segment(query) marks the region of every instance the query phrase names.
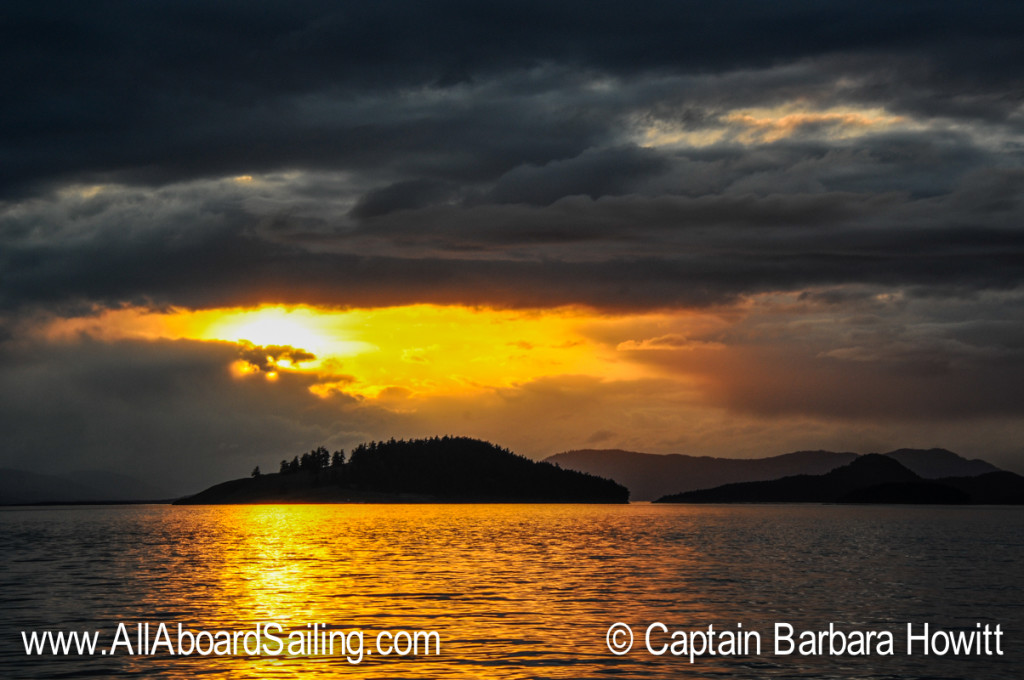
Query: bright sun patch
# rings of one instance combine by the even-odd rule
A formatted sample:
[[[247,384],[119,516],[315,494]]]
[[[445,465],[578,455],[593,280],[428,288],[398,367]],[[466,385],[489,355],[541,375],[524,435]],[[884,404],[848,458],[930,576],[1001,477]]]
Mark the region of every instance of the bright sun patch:
[[[303,306],[274,306],[194,311],[180,309],[160,312],[131,308],[106,311],[94,317],[54,320],[42,332],[50,340],[71,340],[82,335],[108,340],[129,339],[184,339],[227,342],[238,345],[238,359],[228,367],[235,379],[284,380],[287,375],[304,375],[315,379],[309,391],[324,398],[340,392],[368,399],[385,399],[390,402],[432,396],[465,394],[505,388],[547,376],[582,375],[614,380],[643,377],[648,370],[623,359],[615,344],[601,338],[609,327],[658,322],[658,316],[608,317],[585,309],[567,308],[548,310],[501,310],[455,306],[415,305],[372,309],[329,310]]]
[[[270,345],[287,346],[305,350],[317,355],[345,356],[373,349],[371,345],[346,339],[351,335],[337,315],[322,312],[306,307],[289,309],[278,306],[249,310],[223,312],[202,331],[201,339],[224,340],[236,342],[245,341],[262,346]]]

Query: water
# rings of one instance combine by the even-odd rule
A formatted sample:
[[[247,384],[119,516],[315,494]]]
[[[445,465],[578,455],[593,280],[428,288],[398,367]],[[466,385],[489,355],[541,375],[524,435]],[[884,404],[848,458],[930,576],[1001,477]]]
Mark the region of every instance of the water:
[[[390,678],[1019,678],[1024,657],[1024,509],[999,507],[452,505],[375,505],[186,507],[156,506],[8,508],[0,511],[0,678],[148,677],[300,678],[340,676]],[[116,656],[25,656],[20,631],[101,630],[101,647],[110,645],[120,621],[134,634],[136,622],[167,623],[176,641],[178,623],[190,631],[249,631],[259,622],[279,622],[284,634],[319,622],[348,633],[361,629],[367,650],[380,630],[439,631],[441,654],[404,658],[367,655],[355,666],[343,655],[187,657],[126,655],[124,646]],[[789,622],[797,629],[889,630],[895,634],[895,656],[775,656],[773,623]],[[762,635],[761,655],[678,658],[648,654],[642,637],[647,624],[660,621],[670,630],[751,628]],[[1001,624],[1003,656],[941,657],[905,654],[906,622],[950,629]],[[617,620],[632,626],[635,645],[624,657],[609,653],[604,632]]]

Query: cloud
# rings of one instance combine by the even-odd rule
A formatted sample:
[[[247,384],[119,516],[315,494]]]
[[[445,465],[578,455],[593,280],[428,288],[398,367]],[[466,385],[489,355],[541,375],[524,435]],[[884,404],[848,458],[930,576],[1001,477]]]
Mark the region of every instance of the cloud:
[[[619,343],[617,347],[618,351],[672,350],[674,351],[703,349],[707,350],[722,349],[726,346],[718,343],[694,340],[683,335],[677,334],[668,334],[662,336],[640,340],[630,340]]]
[[[72,179],[156,183],[199,177],[260,173],[289,168],[375,169],[418,166],[465,179],[482,172],[491,177],[524,163],[543,164],[574,156],[609,138],[608,122],[648,105],[683,100],[691,111],[796,96],[884,103],[897,113],[1013,124],[1020,102],[1005,95],[1019,89],[1021,10],[1011,3],[990,3],[985,9],[909,5],[809,6],[793,3],[658,7],[639,13],[627,3],[519,3],[484,7],[461,1],[415,6],[385,2],[354,6],[304,0],[275,8],[117,3],[117,22],[66,2],[46,9],[23,7],[10,13],[0,35],[5,71],[1,84],[7,101],[0,140],[6,151],[0,186],[23,191]],[[663,90],[666,76],[688,77],[685,89]]]
[[[632,146],[597,150],[588,149],[575,158],[552,161],[540,167],[529,165],[520,166],[501,176],[482,202],[493,203],[517,203],[545,206],[568,196],[588,196],[592,199],[627,194],[643,188],[644,179],[666,173],[670,161],[661,154]]]
[[[253,204],[243,188],[218,182],[177,185],[154,192],[114,186],[90,195],[35,200],[0,208],[2,308],[89,302],[115,306],[124,303],[210,307],[276,302],[348,306],[394,305],[421,302],[528,307],[580,304],[609,309],[635,309],[714,304],[761,292],[861,282],[901,289],[919,288],[956,296],[971,290],[1014,288],[1022,284],[1024,233],[1017,227],[1024,176],[1017,170],[990,169],[966,175],[953,193],[936,197],[840,192],[757,195],[751,194],[568,197],[547,206],[521,205],[435,206],[380,215],[356,227],[327,212],[330,206],[309,207],[303,199],[290,200],[287,186],[269,190]]]
[[[639,13],[623,3],[581,6],[529,4],[483,8],[455,1],[399,10],[388,2],[356,7],[301,2],[262,11],[127,4],[117,24],[70,4],[59,8],[59,31],[42,10],[19,8],[1,30],[5,63],[4,162],[0,171],[0,308],[138,303],[204,306],[278,301],[347,306],[426,302],[528,306],[579,304],[612,309],[713,304],[760,292],[857,281],[955,291],[1019,286],[1022,123],[1016,57],[1022,12],[1011,4],[990,5],[986,12],[878,4],[865,10],[833,6],[662,7]],[[680,137],[672,144],[653,144],[650,130]]]
[[[289,346],[268,345],[264,346],[259,346],[243,341],[239,343],[238,357],[249,365],[260,371],[277,371],[278,363],[284,361],[291,365],[295,365],[315,360],[315,355],[307,351]]]
[[[350,212],[352,217],[363,219],[383,215],[400,210],[407,210],[425,207],[441,203],[453,195],[453,186],[443,182],[421,179],[398,182],[382,188],[373,189],[362,196]]]
[[[334,3],[302,0],[272,7],[118,2],[101,14],[74,2],[12,8],[1,27],[0,119],[0,338],[6,354],[0,383],[12,451],[26,451],[33,432],[52,433],[55,450],[70,450],[80,432],[91,457],[127,460],[153,439],[217,457],[211,445],[235,430],[254,432],[236,445],[263,450],[396,428],[432,434],[431,424],[446,422],[504,436],[531,451],[609,431],[609,446],[714,446],[716,436],[747,452],[767,433],[789,443],[800,439],[765,421],[775,418],[832,441],[862,437],[849,423],[882,422],[863,442],[915,433],[916,423],[997,419],[1000,442],[1019,424],[1019,297],[1024,285],[1024,104],[1022,86],[1024,12],[1017,2],[935,7],[932,3],[815,3],[663,4],[638,12],[629,3]],[[348,401],[343,371],[313,396],[299,374],[282,371],[276,385],[236,380],[219,368],[239,359],[238,346],[99,343],[17,349],[20,329],[41,314],[72,317],[123,306],[211,308],[271,303],[371,307],[423,303],[539,309],[583,305],[611,316],[639,310],[702,310],[728,321],[703,333],[672,324],[607,338],[608,346],[665,379],[627,385],[568,376],[539,377],[480,404],[408,404],[416,395],[386,388],[375,406]],[[249,353],[252,367],[302,358],[283,347]],[[55,425],[40,414],[65,379],[68,393]],[[557,422],[530,436],[507,419],[553,416]],[[168,416],[167,420],[130,408],[134,391]],[[96,431],[102,422],[118,422],[117,446]],[[137,365],[118,368],[114,346]],[[224,404],[250,404],[252,420]],[[690,437],[683,413],[703,424]],[[172,429],[175,417],[194,435]]]
[[[157,475],[180,493],[193,492],[218,480],[242,476],[257,463],[268,466],[318,444],[345,446],[396,427],[400,417],[380,409],[368,408],[341,393],[319,398],[308,391],[315,377],[282,371],[274,382],[257,375],[242,379],[233,377],[228,367],[239,355],[239,347],[226,343],[183,341],[135,341],[101,342],[85,339],[73,343],[39,344],[6,343],[0,350],[0,447],[3,466],[53,472],[75,468],[79,462],[145,477]],[[240,348],[243,355],[252,350],[252,346]]]
[[[598,430],[588,437],[586,438],[585,442],[589,444],[597,444],[609,441],[615,437],[617,433],[607,430]]]
[[[988,417],[1024,417],[1024,354],[1020,340],[1024,335],[1019,292],[981,294],[958,301],[893,297],[881,292],[868,296],[863,288],[843,296],[833,291],[794,295],[766,295],[747,307],[742,318],[694,343],[677,335],[620,343],[617,348],[633,360],[697,381],[707,401],[734,412],[769,417],[784,415],[853,421],[931,422]]]

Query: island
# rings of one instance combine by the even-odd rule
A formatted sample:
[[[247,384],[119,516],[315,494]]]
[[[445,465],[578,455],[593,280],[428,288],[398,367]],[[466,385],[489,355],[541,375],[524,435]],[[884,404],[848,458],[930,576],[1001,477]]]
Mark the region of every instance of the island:
[[[798,475],[823,475],[858,458],[858,453],[821,450],[805,450],[756,458],[725,458],[674,453],[656,454],[614,449],[583,449],[558,453],[544,460],[564,467],[613,479],[629,488],[631,500],[653,500],[664,496],[742,482],[765,481]],[[909,449],[903,448],[884,453],[923,478],[968,477],[999,471],[997,467],[983,460],[966,458],[946,449]]]
[[[257,467],[249,477],[220,483],[194,495],[177,500],[176,504],[361,503],[427,502],[494,503],[629,503],[629,489],[613,481],[586,473],[565,469],[550,463],[534,461],[488,442],[467,437],[446,436],[411,440],[374,441],[357,446],[346,460],[345,451],[330,452],[322,446],[291,460],[282,460],[278,473],[264,474]]]
[[[862,503],[907,504],[998,504],[1017,505],[1024,504],[1024,477],[1008,471],[995,471],[973,476],[927,479],[917,474],[893,457],[879,454],[866,454],[843,466],[821,475],[795,475],[769,481],[733,483],[707,489],[687,491],[658,498],[655,503]]]

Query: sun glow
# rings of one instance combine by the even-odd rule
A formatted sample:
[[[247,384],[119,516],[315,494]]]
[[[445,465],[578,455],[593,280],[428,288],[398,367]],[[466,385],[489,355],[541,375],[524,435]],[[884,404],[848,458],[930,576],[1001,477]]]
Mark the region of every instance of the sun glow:
[[[658,324],[658,315],[606,316],[587,309],[513,310],[427,305],[365,309],[324,309],[305,306],[271,306],[206,310],[151,310],[132,308],[105,311],[93,317],[54,320],[42,332],[49,340],[73,340],[84,335],[104,340],[191,340],[230,343],[237,347],[237,357],[226,367],[236,380],[259,378],[283,383],[293,376],[303,376],[310,392],[325,399],[339,393],[393,404],[428,397],[491,392],[548,376],[592,376],[607,380],[635,379],[649,374],[648,368],[624,360],[616,342],[601,337],[612,327]]]
[[[275,306],[252,310],[232,311],[223,314],[203,330],[202,339],[235,341],[245,341],[261,346],[288,346],[305,350],[314,354],[348,355],[372,349],[370,345],[346,339],[346,329],[328,314],[306,307],[291,309]]]

